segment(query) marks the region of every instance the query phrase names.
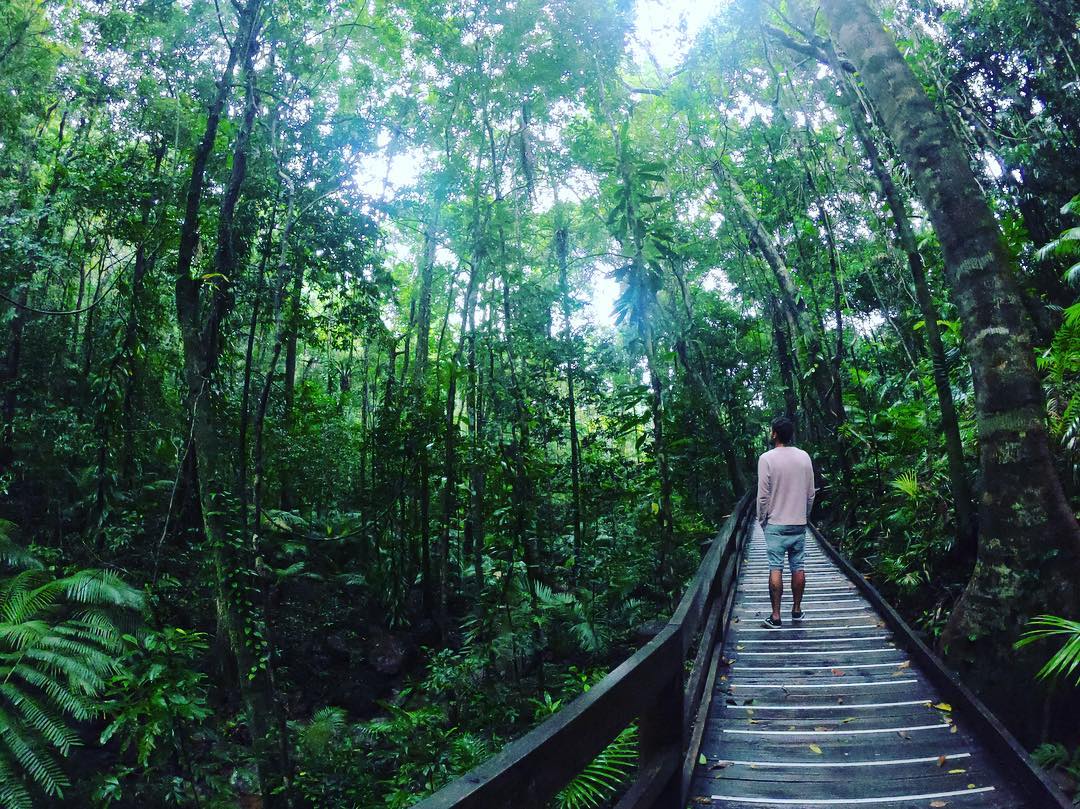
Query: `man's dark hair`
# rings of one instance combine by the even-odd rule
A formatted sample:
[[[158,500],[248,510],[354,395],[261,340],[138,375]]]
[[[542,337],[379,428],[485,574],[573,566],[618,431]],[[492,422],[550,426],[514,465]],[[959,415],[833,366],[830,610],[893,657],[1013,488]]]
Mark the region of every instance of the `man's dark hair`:
[[[785,416],[781,416],[774,419],[771,423],[771,429],[776,435],[777,440],[784,445],[790,445],[793,441],[795,430],[795,425],[793,421]]]

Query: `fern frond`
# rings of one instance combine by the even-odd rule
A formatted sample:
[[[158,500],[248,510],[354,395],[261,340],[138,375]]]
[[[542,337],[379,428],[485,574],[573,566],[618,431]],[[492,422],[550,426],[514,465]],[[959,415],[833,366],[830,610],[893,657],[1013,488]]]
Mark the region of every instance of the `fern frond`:
[[[41,562],[28,551],[11,540],[8,535],[14,528],[14,524],[9,521],[0,519],[0,564],[17,569],[31,569],[40,570],[44,567]]]
[[[21,782],[16,775],[16,766],[8,757],[1,745],[0,748],[0,806],[4,809],[33,809],[33,802],[29,791]]]
[[[33,735],[23,732],[25,726],[17,722],[4,711],[0,709],[0,746],[6,747],[9,754],[19,765],[47,794],[58,797],[62,796],[62,791],[69,783],[54,757],[47,750],[42,750],[38,741]]]
[[[97,605],[107,605],[134,610],[142,610],[145,604],[142,592],[127,584],[115,574],[98,570],[83,570],[65,578],[57,580],[49,585],[62,589],[67,599],[75,603]]]
[[[122,641],[117,623],[140,614],[144,604],[142,593],[107,571],[85,570],[55,579],[45,570],[18,556],[23,569],[0,577],[0,809],[31,807],[34,787],[48,796],[61,797],[69,782],[58,762],[81,740],[69,720],[84,721],[102,713],[98,699],[109,678],[120,669],[116,658]],[[17,555],[0,547],[0,560],[10,563]]]
[[[80,745],[81,741],[77,734],[72,730],[58,717],[27,694],[9,683],[0,683],[0,697],[11,703],[19,712],[27,723],[39,731],[44,738],[64,756],[68,754],[71,747]]]
[[[343,730],[346,724],[346,711],[338,707],[328,706],[316,711],[308,725],[301,731],[299,740],[301,748],[306,755],[315,757],[325,753],[331,743]]]
[[[635,769],[637,758],[637,727],[632,725],[624,730],[580,773],[558,793],[555,803],[560,809],[597,809],[614,795]]]

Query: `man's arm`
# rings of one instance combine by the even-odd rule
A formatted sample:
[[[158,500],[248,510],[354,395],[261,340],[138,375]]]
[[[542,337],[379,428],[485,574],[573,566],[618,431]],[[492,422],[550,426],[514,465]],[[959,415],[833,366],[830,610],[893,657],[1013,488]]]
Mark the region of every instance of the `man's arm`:
[[[810,517],[816,494],[815,481],[815,475],[812,460],[810,462],[810,472],[807,496],[806,515],[807,521],[809,524]]]
[[[767,523],[771,505],[771,483],[769,463],[763,454],[758,461],[757,509],[757,520],[764,527]]]

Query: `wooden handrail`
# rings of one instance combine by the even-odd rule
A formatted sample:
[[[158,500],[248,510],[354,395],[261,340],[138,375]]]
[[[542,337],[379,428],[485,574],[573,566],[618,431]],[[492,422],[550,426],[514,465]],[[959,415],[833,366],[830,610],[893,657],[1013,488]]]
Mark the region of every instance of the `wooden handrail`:
[[[686,763],[694,748],[689,720],[698,719],[702,696],[715,674],[715,650],[720,647],[742,550],[751,497],[746,494],[722,526],[676,609],[660,633],[611,672],[595,686],[528,733],[506,746],[500,753],[416,805],[413,809],[498,809],[502,807],[541,809],[632,722],[639,722],[639,763],[636,779],[620,801],[617,809],[676,809],[684,804],[688,783]],[[700,632],[693,671],[686,677],[686,660]]]

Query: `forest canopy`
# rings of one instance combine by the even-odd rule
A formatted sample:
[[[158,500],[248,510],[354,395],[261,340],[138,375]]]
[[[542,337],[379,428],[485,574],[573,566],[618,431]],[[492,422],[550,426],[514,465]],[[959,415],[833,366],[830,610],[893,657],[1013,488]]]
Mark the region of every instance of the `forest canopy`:
[[[1076,673],[1080,652],[1080,306],[1080,6],[1073,0],[737,0],[703,4],[657,0],[5,0],[0,14],[0,806],[261,806],[406,807],[480,763],[592,686],[665,622],[714,532],[753,484],[772,418],[787,414],[818,469],[817,522],[1066,787],[1080,779]],[[604,752],[596,794],[575,781],[558,797],[560,807],[600,806],[635,764],[633,728]]]

